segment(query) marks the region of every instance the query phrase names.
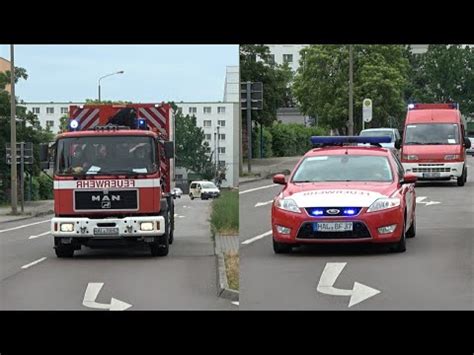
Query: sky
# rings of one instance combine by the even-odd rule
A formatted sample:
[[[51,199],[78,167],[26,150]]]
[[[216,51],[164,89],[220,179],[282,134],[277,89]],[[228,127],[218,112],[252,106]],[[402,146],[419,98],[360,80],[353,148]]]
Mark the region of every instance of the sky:
[[[173,101],[177,102],[212,101],[223,101],[226,66],[237,66],[239,61],[238,46],[234,45],[15,45],[15,66],[25,68],[29,76],[27,80],[20,80],[15,88],[17,97],[26,102],[82,102],[87,98],[96,99],[98,95],[98,79],[102,76],[122,70],[124,74],[114,75],[101,80],[101,100],[123,100],[135,102],[150,102]],[[0,45],[0,56],[10,61],[10,45]]]

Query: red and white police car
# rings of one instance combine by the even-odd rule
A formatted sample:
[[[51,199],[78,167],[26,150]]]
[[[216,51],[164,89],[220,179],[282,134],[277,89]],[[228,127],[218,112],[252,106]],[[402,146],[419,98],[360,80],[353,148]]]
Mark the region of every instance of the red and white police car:
[[[389,243],[391,250],[397,252],[406,251],[406,238],[414,237],[416,233],[415,209],[416,205],[415,186],[416,176],[412,174],[405,174],[403,167],[396,155],[390,149],[382,148],[380,144],[389,142],[390,137],[331,136],[329,137],[312,137],[313,149],[307,152],[294,169],[287,182],[284,175],[278,174],[273,177],[274,183],[285,185],[282,191],[274,200],[271,214],[273,238],[273,246],[275,253],[289,253],[294,245],[319,243]],[[359,143],[368,144],[360,147]]]

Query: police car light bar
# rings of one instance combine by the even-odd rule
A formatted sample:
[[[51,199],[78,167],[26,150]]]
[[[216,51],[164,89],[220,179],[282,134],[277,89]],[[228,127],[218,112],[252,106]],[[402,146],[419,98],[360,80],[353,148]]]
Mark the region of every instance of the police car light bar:
[[[376,136],[372,137],[356,136],[312,136],[310,140],[313,146],[328,145],[339,145],[355,143],[370,144],[379,145],[382,143],[391,143],[391,136]]]

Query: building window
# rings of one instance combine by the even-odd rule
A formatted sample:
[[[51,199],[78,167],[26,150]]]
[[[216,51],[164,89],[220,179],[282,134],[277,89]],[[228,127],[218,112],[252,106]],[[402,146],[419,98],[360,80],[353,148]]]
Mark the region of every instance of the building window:
[[[218,114],[225,114],[225,107],[217,107],[217,110]]]
[[[269,61],[268,59],[269,64],[273,65],[274,63],[275,65],[275,56],[274,54],[270,54],[269,57]]]
[[[68,107],[61,107],[61,114],[67,114],[69,112]]]
[[[225,140],[226,135],[224,134],[219,134],[219,140]]]
[[[197,108],[195,107],[189,107],[189,114],[196,114],[197,112]]]
[[[211,140],[211,134],[205,134],[205,139],[207,140]]]
[[[46,109],[46,113],[49,114],[54,114],[54,107],[47,107]]]
[[[291,54],[283,54],[283,62],[286,63],[292,63],[293,61],[293,55]]]
[[[40,112],[40,107],[33,107],[32,109],[32,113],[35,114],[39,114]]]
[[[207,106],[209,107],[204,107],[203,110],[204,114],[211,114],[212,110],[211,111],[211,107]]]
[[[203,126],[206,127],[211,127],[212,123],[212,121],[210,120],[204,120],[203,122]]]
[[[225,120],[218,120],[218,125],[222,127],[225,127],[225,122],[226,124]]]
[[[177,116],[178,115],[181,115],[182,113],[182,108],[180,107],[178,107],[176,111]]]
[[[221,167],[225,167],[226,163],[224,160],[219,160],[219,166]]]
[[[46,127],[52,127],[50,128],[54,127],[54,121],[52,120],[47,120],[46,123]]]
[[[219,150],[218,148],[219,153],[224,154],[225,154],[226,150],[225,147],[219,147]]]

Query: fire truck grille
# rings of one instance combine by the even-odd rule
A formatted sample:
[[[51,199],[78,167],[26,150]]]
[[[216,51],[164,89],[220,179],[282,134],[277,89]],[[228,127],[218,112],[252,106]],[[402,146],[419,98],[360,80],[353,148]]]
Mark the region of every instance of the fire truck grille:
[[[413,172],[416,173],[435,172],[450,172],[450,168],[448,167],[424,167],[420,168],[413,168]]]
[[[75,191],[75,211],[94,210],[138,210],[138,190],[108,190],[106,191],[99,190],[95,191]]]

